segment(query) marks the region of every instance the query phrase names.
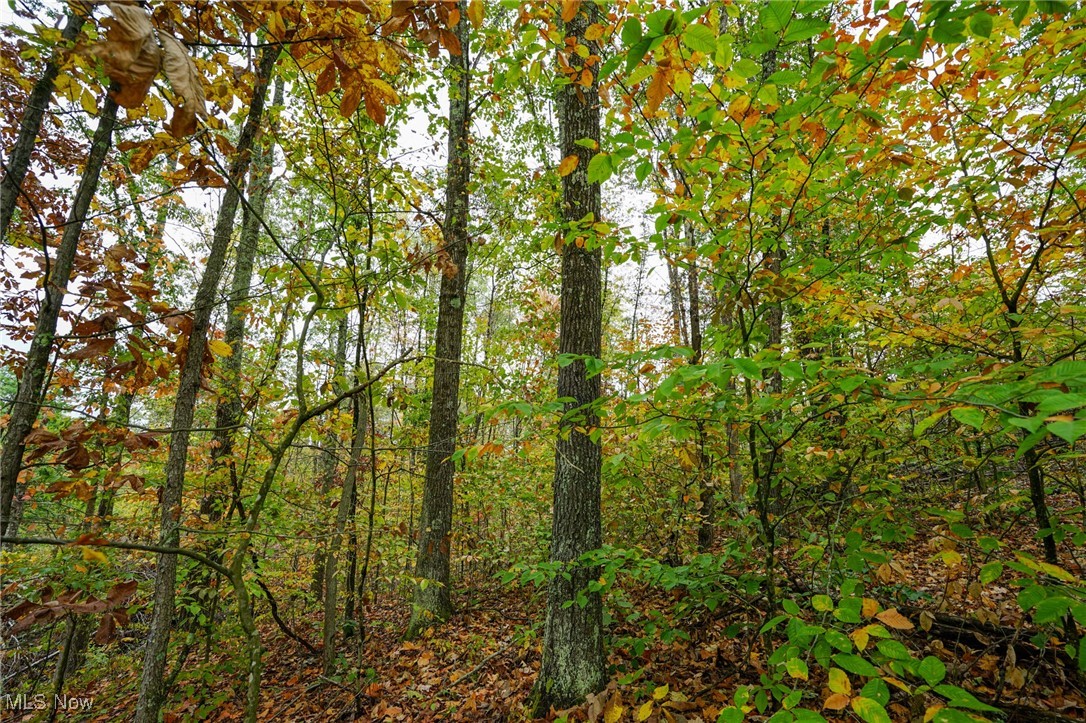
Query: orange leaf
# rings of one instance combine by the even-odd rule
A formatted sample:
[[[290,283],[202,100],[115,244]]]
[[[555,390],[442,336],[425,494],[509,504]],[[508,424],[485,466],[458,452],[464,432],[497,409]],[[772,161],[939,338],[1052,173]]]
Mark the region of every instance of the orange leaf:
[[[568,24],[576,15],[579,9],[582,0],[562,0],[561,19]]]
[[[655,73],[646,94],[648,110],[650,114],[655,112],[659,107],[667,93],[668,83],[668,71],[659,68]]]
[[[869,598],[863,598],[862,605],[862,613],[863,617],[871,617],[877,613],[879,606],[878,602],[876,600]]]
[[[571,173],[576,169],[579,163],[579,157],[576,155],[569,155],[564,158],[559,165],[558,170],[558,174],[562,177],[568,176]]]
[[[360,82],[355,82],[345,88],[340,105],[340,112],[341,116],[346,118],[352,116],[357,109],[362,97],[362,86]]]
[[[447,27],[453,28],[459,23],[460,19],[460,12],[458,8],[453,8],[449,13],[447,23]]]
[[[832,695],[824,701],[823,709],[841,710],[848,706],[850,699],[848,695],[838,693],[833,695]]]
[[[897,611],[895,607],[879,613],[876,618],[888,627],[896,629],[906,630],[914,628],[914,624],[907,618]]]

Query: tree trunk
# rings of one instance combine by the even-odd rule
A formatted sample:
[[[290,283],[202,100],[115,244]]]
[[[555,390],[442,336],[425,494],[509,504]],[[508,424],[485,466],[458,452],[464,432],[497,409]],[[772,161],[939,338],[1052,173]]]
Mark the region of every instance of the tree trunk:
[[[98,124],[79,186],[72,204],[60,243],[46,271],[43,302],[40,308],[34,334],[24,365],[0,454],[0,533],[9,536],[17,535],[17,525],[9,525],[25,448],[25,440],[37,419],[44,392],[43,386],[52,351],[58,320],[72,271],[80,237],[90,205],[96,191],[101,170],[112,143],[112,133],[116,122],[117,103],[108,94],[102,102]]]
[[[31,91],[15,143],[7,155],[5,174],[0,186],[0,237],[6,238],[8,228],[22,190],[22,184],[29,167],[34,147],[44,114],[51,101],[64,52],[59,48],[54,57],[47,64]],[[71,4],[68,19],[61,36],[64,43],[69,43],[77,37],[87,18],[78,10],[79,4]],[[99,117],[104,119],[106,115],[104,105]]]
[[[699,492],[699,504],[698,551],[704,553],[710,551],[714,540],[715,518],[715,491],[711,477],[709,456],[706,450],[705,422],[699,418],[696,423],[695,443],[696,447],[694,488]],[[688,270],[689,326],[692,351],[691,365],[700,365],[703,359],[702,339],[700,315],[700,282],[697,262],[695,237],[693,225],[688,223],[685,228],[692,255]]]
[[[330,540],[324,570],[323,668],[325,676],[335,672],[338,592],[338,557],[347,523],[353,511],[359,466],[364,449],[368,419],[368,409],[364,400],[357,394],[353,400],[353,414],[351,455],[341,494],[340,502],[337,508],[335,529]]]
[[[581,358],[559,369],[557,396],[574,400],[566,404],[556,445],[551,560],[563,567],[550,583],[541,669],[533,693],[535,714],[543,715],[552,707],[565,708],[602,689],[606,682],[601,595],[587,591],[588,583],[598,578],[598,568],[579,565],[579,557],[601,546],[601,447],[593,432],[598,424],[597,405],[602,384],[599,375],[589,376]],[[574,154],[580,159],[574,171],[562,178],[563,216],[567,228],[563,247],[559,353],[599,358],[601,346],[602,310],[601,285],[601,254],[590,229],[576,226],[581,220],[600,221],[601,193],[599,184],[588,182],[587,170],[600,140],[599,84],[592,67],[592,81],[587,87],[572,81],[559,90],[559,115],[562,158]],[[596,21],[600,10],[595,2],[583,2],[564,33],[594,51],[595,42],[585,40],[585,30]],[[585,63],[575,52],[567,58],[574,72],[571,79],[579,79]]]
[[[470,176],[468,137],[470,129],[470,72],[467,23],[461,22],[456,27],[462,51],[460,55],[450,55],[450,88],[449,135],[443,253],[448,258],[441,277],[429,433],[416,567],[417,584],[407,638],[415,637],[432,622],[444,622],[452,613],[449,585],[455,463],[448,458],[455,452],[459,410],[459,392],[468,249],[468,183]],[[466,17],[466,0],[460,0],[461,16]]]
[[[169,450],[161,499],[160,544],[174,549],[179,543],[179,529],[190,433],[200,381],[209,326],[232,232],[242,184],[250,163],[250,151],[262,118],[270,76],[279,52],[278,46],[266,46],[260,56],[249,113],[239,137],[213,233],[213,240],[202,279],[195,295],[192,330],[188,342],[188,351],[180,376],[174,410]],[[176,554],[158,554],[157,559],[153,609],[144,657],[135,719],[137,723],[152,723],[157,720],[164,696],[164,675],[167,649],[173,620],[177,561]]]
[[[334,429],[328,433],[325,442],[325,448],[322,452],[323,466],[319,491],[322,501],[334,485],[338,465],[336,453],[341,443]],[[347,317],[345,316],[338,321],[336,339],[336,353],[333,369],[334,384],[340,389],[340,380],[346,366],[346,350],[348,331]],[[318,547],[314,557],[311,589],[317,599],[323,599],[324,589],[325,565],[327,554],[323,547]]]
[[[230,487],[236,497],[240,490],[233,450],[234,432],[244,413],[241,395],[241,374],[246,333],[246,321],[254,262],[259,245],[261,224],[264,217],[274,157],[274,147],[271,138],[263,137],[254,150],[248,190],[249,204],[243,211],[243,224],[236,252],[235,267],[230,296],[227,302],[224,340],[233,352],[221,361],[223,384],[222,396],[216,408],[216,428],[211,453],[213,471],[224,466],[230,479]],[[212,488],[201,502],[201,513],[212,520],[221,519],[226,504],[224,490]],[[277,81],[274,105],[283,105],[283,83],[281,78]]]

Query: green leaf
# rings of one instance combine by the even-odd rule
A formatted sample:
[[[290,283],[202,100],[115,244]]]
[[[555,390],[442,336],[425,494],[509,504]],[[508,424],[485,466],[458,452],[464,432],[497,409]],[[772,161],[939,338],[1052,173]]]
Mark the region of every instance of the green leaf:
[[[1059,621],[1068,610],[1073,601],[1066,597],[1060,596],[1045,598],[1037,604],[1032,616],[1035,624],[1046,624]]]
[[[939,658],[932,656],[927,656],[921,661],[917,667],[917,674],[929,685],[935,685],[941,682],[945,678],[946,672],[945,666]]]
[[[970,693],[956,686],[943,684],[935,687],[935,691],[947,698],[951,706],[972,710],[992,712],[1000,712],[999,709],[983,703],[978,700]]]
[[[785,662],[786,670],[791,677],[803,680],[808,680],[809,676],[807,663],[798,658],[792,658]]]
[[[850,702],[853,709],[860,718],[867,723],[893,723],[884,707],[874,700],[864,697],[857,697]]]
[[[593,157],[589,163],[587,171],[587,179],[589,183],[602,183],[609,179],[613,174],[613,160],[611,155],[606,153],[599,153]]]
[[[820,35],[830,27],[830,23],[813,18],[800,18],[793,21],[789,26],[783,38],[784,42],[799,42]]]
[[[623,26],[621,33],[621,38],[624,45],[629,48],[641,41],[643,36],[643,30],[639,19],[635,17],[630,17]]]
[[[990,38],[993,28],[993,23],[992,16],[987,13],[982,7],[979,7],[971,17],[969,22],[970,28],[974,34],[980,37]]]
[[[833,656],[833,661],[843,669],[854,674],[872,677],[880,675],[877,667],[858,655],[840,653]]]
[[[985,414],[981,409],[974,407],[958,407],[951,410],[951,414],[955,419],[964,424],[977,429],[982,429],[985,418]]]
[[[914,428],[913,433],[914,437],[917,438],[921,437],[926,431],[940,420],[945,414],[947,410],[942,410],[936,412],[917,423]]]
[[[762,376],[760,366],[752,360],[747,358],[735,358],[730,361],[743,375],[756,380],[761,380]]]
[[[654,38],[643,38],[630,47],[627,56],[626,67],[626,71],[629,72],[636,68],[648,52]]]
[[[716,33],[706,25],[698,24],[691,24],[686,27],[682,37],[683,43],[692,51],[701,52],[707,54],[713,54],[716,50]]]
[[[744,78],[750,78],[758,75],[761,71],[761,65],[748,58],[742,58],[734,65],[734,71]]]
[[[999,578],[1003,571],[1003,567],[1002,563],[998,561],[985,564],[981,569],[979,575],[979,579],[982,584],[989,584]]]
[[[824,612],[831,611],[835,608],[832,600],[829,596],[821,594],[813,595],[811,602],[814,610]]]
[[[1086,419],[1078,419],[1069,422],[1065,421],[1052,422],[1045,425],[1048,431],[1057,436],[1072,444],[1084,435],[1086,435]]]

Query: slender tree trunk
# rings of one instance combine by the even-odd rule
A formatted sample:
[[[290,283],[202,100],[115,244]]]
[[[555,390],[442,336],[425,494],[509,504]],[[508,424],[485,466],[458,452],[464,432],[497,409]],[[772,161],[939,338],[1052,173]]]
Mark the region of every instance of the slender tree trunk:
[[[0,237],[6,237],[30,162],[37,137],[45,112],[51,101],[64,52],[59,49],[55,56],[46,65],[31,91],[15,143],[7,155],[5,174],[0,186]],[[87,18],[78,10],[78,4],[71,4],[67,21],[61,37],[64,43],[68,43],[77,38]],[[100,112],[99,117],[104,118],[107,114]]]
[[[261,224],[264,217],[274,157],[274,147],[270,136],[264,136],[258,143],[253,155],[248,191],[249,205],[243,209],[243,223],[235,257],[235,267],[230,296],[227,302],[224,340],[233,352],[221,361],[223,384],[222,396],[216,408],[216,421],[211,454],[213,470],[225,466],[230,480],[230,486],[236,496],[240,490],[236,464],[233,458],[233,442],[236,428],[242,418],[241,377],[253,267],[259,244]],[[221,489],[211,489],[201,502],[201,514],[213,520],[221,519],[226,503],[226,497]],[[273,105],[283,105],[283,80],[278,78]]]
[[[696,423],[695,444],[696,448],[694,488],[698,490],[700,507],[699,511],[698,544],[699,552],[708,552],[713,545],[715,525],[715,489],[711,479],[710,460],[706,447],[705,422],[699,418]],[[692,353],[690,365],[702,364],[703,350],[700,313],[700,282],[697,262],[695,237],[693,225],[688,223],[685,228],[692,255],[688,270],[689,325]]]
[[[348,519],[351,514],[355,499],[359,465],[364,451],[368,416],[366,402],[357,394],[352,401],[353,413],[351,455],[341,494],[341,500],[338,506],[334,532],[330,540],[325,565],[323,639],[323,668],[325,676],[335,672],[336,648],[336,635],[338,624],[338,558]]]
[[[684,312],[683,295],[679,271],[676,264],[669,258],[665,258],[669,280],[668,295],[670,299],[672,311],[673,334],[677,342],[684,345],[688,343],[686,316]]]
[[[587,590],[588,584],[599,576],[598,568],[578,564],[582,555],[601,546],[601,447],[593,431],[598,423],[597,405],[601,388],[600,375],[588,376],[585,363],[580,359],[559,369],[557,396],[574,400],[566,404],[556,445],[551,560],[563,567],[550,583],[541,669],[533,693],[535,713],[541,715],[553,707],[564,708],[603,688],[606,682],[601,595]],[[601,347],[602,311],[601,284],[601,252],[591,240],[592,230],[576,226],[583,218],[600,221],[601,195],[599,183],[588,183],[587,170],[600,140],[600,118],[598,86],[595,66],[587,69],[593,76],[588,87],[575,82],[560,87],[558,104],[562,158],[574,154],[580,159],[574,171],[562,178],[563,218],[567,226],[562,255],[562,274],[559,353],[599,358]],[[598,19],[600,8],[595,2],[583,2],[572,20],[566,24],[565,34],[594,52],[595,43],[585,39],[585,30]],[[579,79],[585,63],[575,52],[567,58],[574,72],[571,79]]]
[[[161,499],[160,542],[165,547],[176,548],[178,543],[189,442],[210,322],[232,232],[242,184],[249,166],[251,148],[262,119],[270,76],[279,52],[278,46],[266,46],[260,55],[249,113],[239,137],[213,233],[213,240],[202,279],[195,295],[192,330],[188,342],[188,351],[180,375],[174,410],[170,444]],[[157,561],[153,610],[144,657],[135,719],[137,723],[155,723],[163,703],[166,654],[173,620],[177,561],[176,554],[158,554]]]
[[[10,536],[17,535],[17,525],[9,525],[25,448],[25,440],[37,419],[44,392],[43,385],[48,368],[58,321],[72,272],[79,241],[88,210],[95,194],[103,165],[111,144],[117,109],[117,103],[107,94],[102,103],[88,158],[59,244],[47,269],[44,285],[44,297],[39,312],[34,334],[24,365],[0,454],[0,533]]]
[[[441,277],[429,434],[416,566],[417,585],[406,637],[414,638],[428,625],[445,621],[452,613],[449,583],[455,464],[449,457],[455,452],[459,409],[460,362],[461,358],[468,255],[468,183],[470,176],[469,140],[470,122],[470,77],[468,23],[462,22],[456,26],[462,53],[450,57],[450,88],[449,135],[443,253],[449,258]],[[466,0],[460,0],[461,16],[466,17]]]
[[[323,466],[319,491],[322,500],[326,497],[334,484],[338,465],[336,453],[341,443],[334,429],[328,432],[325,442],[325,448],[322,452]],[[348,325],[346,315],[337,323],[336,352],[333,369],[334,383],[338,389],[346,365],[346,353]],[[323,546],[319,546],[314,556],[312,590],[317,599],[323,599],[324,591],[325,563],[328,554]]]

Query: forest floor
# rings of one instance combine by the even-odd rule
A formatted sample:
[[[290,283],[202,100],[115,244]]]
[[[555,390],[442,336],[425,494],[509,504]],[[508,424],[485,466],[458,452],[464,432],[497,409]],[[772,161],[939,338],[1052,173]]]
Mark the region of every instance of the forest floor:
[[[319,660],[269,625],[263,632],[268,649],[260,721],[334,721],[357,720],[418,721],[516,721],[529,719],[527,700],[539,666],[543,596],[530,589],[500,586],[495,582],[459,592],[462,607],[448,624],[414,642],[402,641],[406,604],[389,596],[367,608],[367,633],[362,668],[355,677],[322,678]],[[985,586],[976,584],[979,562],[1013,558],[1011,552],[977,560],[970,539],[957,536],[943,519],[917,517],[918,535],[899,550],[880,576],[888,584],[872,592],[884,607],[896,606],[916,627],[892,631],[918,658],[933,654],[946,664],[949,681],[1006,710],[1007,720],[1054,721],[1086,719],[1083,679],[1052,643],[1043,652],[1029,644],[1030,624],[1019,609],[1010,573]],[[573,720],[715,721],[739,685],[757,685],[766,669],[764,639],[756,634],[766,615],[754,601],[739,601],[679,622],[691,639],[653,644],[637,657],[628,646],[613,646],[609,660],[613,674],[609,688],[581,707],[563,713]],[[199,664],[204,652],[193,652],[188,663],[196,678],[180,676],[167,722],[185,720],[232,721],[243,717],[244,697],[241,674],[233,673],[239,650],[209,650],[208,664]],[[99,702],[89,720],[105,722],[127,719],[134,705],[135,670],[121,676],[107,674],[73,695],[92,696]],[[1030,523],[1011,517],[994,521],[1009,550],[1026,550],[1042,557]],[[912,696],[894,688],[888,711],[894,720],[922,720],[925,708],[940,701],[933,696]],[[681,594],[642,587],[626,591],[635,607],[669,615]],[[828,694],[824,673],[813,672],[806,684],[802,707],[819,709]],[[320,638],[316,615],[294,623],[310,641]],[[828,720],[856,720],[848,710],[821,710]],[[610,631],[615,639],[644,633],[621,624]],[[1076,574],[1082,572],[1067,547],[1065,567]],[[802,588],[809,585],[795,572],[784,585]],[[1065,511],[1078,505],[1066,495],[1054,502]],[[725,633],[735,623],[746,624],[739,635]]]

